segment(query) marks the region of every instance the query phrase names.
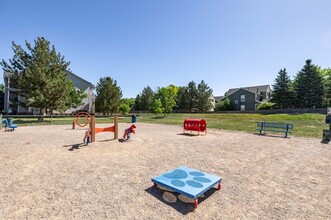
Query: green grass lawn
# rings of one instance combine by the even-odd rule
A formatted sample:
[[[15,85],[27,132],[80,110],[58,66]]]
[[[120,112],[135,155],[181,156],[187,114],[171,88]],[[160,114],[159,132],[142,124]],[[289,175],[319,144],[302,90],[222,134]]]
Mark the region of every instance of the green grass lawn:
[[[182,126],[185,119],[188,118],[192,118],[205,119],[207,123],[207,128],[214,128],[218,129],[242,131],[252,133],[256,132],[257,127],[256,122],[260,121],[281,122],[294,124],[294,128],[291,135],[295,136],[310,137],[322,137],[322,133],[323,129],[329,129],[329,125],[325,124],[325,115],[319,114],[298,114],[294,115],[282,114],[272,114],[268,115],[254,114],[219,114],[215,113],[211,114],[180,114],[174,113],[165,117],[160,115],[157,117],[152,114],[140,114],[137,118],[137,122],[147,123],[170,124],[178,125]],[[14,122],[20,126],[29,125],[67,125],[71,126],[73,120],[73,116],[69,116],[65,117],[46,117],[43,122],[37,122],[37,118],[28,118],[14,117]],[[97,117],[96,123],[113,123],[113,116],[107,117]],[[120,117],[118,122],[131,122],[131,117]],[[79,124],[85,124],[85,118],[79,118]]]
[[[172,114],[166,117],[155,117],[154,115],[146,114],[142,114],[138,119],[139,121],[153,123],[171,124],[175,124],[182,125],[185,118],[194,118],[205,119],[207,123],[207,128],[212,128],[228,130],[232,130],[250,132],[257,132],[256,129],[257,127],[256,122],[261,121],[277,122],[290,123],[294,125],[294,128],[291,135],[297,136],[308,137],[322,137],[322,129],[329,129],[329,125],[325,124],[325,115],[319,114],[302,114],[298,115],[278,114],[263,115],[259,114]]]

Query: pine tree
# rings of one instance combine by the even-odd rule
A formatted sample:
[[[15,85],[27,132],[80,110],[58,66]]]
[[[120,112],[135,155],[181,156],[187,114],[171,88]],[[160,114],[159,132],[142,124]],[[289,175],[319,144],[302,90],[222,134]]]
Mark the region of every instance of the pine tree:
[[[210,99],[212,95],[213,90],[202,80],[198,85],[197,88],[197,107],[200,113],[201,112],[205,112],[210,110],[212,106]]]
[[[43,37],[39,37],[34,42],[34,47],[27,40],[25,44],[28,50],[26,51],[19,45],[14,42],[12,43],[12,47],[14,54],[13,58],[9,59],[9,63],[3,60],[0,63],[5,71],[13,73],[13,77],[12,81],[17,85],[19,95],[24,96],[27,102],[20,104],[30,107],[40,108],[41,113],[47,109],[54,110],[58,110],[62,111],[69,108],[74,104],[71,101],[71,92],[74,87],[66,78],[68,69],[70,62],[65,61],[64,56],[56,52],[54,45],[50,47],[50,42]],[[82,99],[77,101],[82,102]]]
[[[316,66],[312,64],[312,62],[309,58],[306,63],[302,69],[298,73],[295,79],[294,83],[294,87],[296,102],[296,107],[301,108],[318,108],[322,106],[324,91],[323,80],[321,76],[318,72]]]
[[[152,89],[151,90],[150,86],[146,86],[148,87],[145,87],[142,91],[140,98],[141,98],[141,102],[140,104],[141,110],[149,110],[154,97],[154,93]]]
[[[141,103],[141,96],[142,95],[138,94],[135,99],[134,102],[134,109],[137,110],[142,110]]]
[[[187,87],[178,87],[178,91],[176,100],[176,104],[175,108],[179,110],[186,110],[186,111],[188,110],[188,106],[187,91]]]
[[[293,105],[293,101],[294,95],[292,87],[292,83],[289,76],[288,75],[286,69],[284,68],[279,71],[278,74],[277,78],[275,80],[275,84],[273,84],[272,100],[271,101],[276,104],[278,108],[284,109],[291,108]]]
[[[96,110],[97,112],[101,112],[105,115],[106,114],[112,114],[117,111],[121,103],[120,102],[122,95],[121,89],[120,88],[117,84],[116,80],[114,80],[110,77],[101,77],[96,87],[96,97],[95,102]]]
[[[196,108],[197,108],[198,93],[196,83],[194,81],[190,81],[186,88],[186,96],[188,108],[189,112],[191,112]]]

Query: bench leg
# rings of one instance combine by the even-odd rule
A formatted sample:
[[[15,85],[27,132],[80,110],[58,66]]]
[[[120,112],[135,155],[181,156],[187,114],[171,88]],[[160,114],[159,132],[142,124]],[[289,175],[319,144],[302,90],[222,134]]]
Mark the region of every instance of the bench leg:
[[[153,186],[155,189],[157,186],[157,184],[155,182]]]
[[[218,190],[222,189],[221,188],[221,181],[219,181],[218,186]]]
[[[287,138],[288,133],[286,131],[285,134],[285,138]]]
[[[194,208],[197,208],[198,206],[198,198],[195,198],[194,204]]]

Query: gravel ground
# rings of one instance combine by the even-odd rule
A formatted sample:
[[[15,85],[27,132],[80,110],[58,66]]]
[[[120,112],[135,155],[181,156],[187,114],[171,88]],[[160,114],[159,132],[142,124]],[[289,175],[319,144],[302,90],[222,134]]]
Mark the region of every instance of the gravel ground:
[[[182,127],[176,126],[137,123],[136,135],[132,135],[130,142],[112,141],[113,133],[101,133],[96,135],[97,142],[85,146],[82,142],[85,130],[81,129],[72,130],[70,126],[43,126],[21,127],[13,132],[0,131],[0,219],[183,219],[331,219],[331,144],[322,144],[320,138],[301,138],[295,137],[283,138],[279,134],[261,136],[253,133],[234,132],[208,129],[208,135],[183,135]],[[213,188],[200,197],[198,209],[193,209],[193,200],[161,187],[153,188],[151,178],[180,166],[185,166],[213,174],[223,178],[221,191]],[[130,124],[119,124],[120,135]],[[104,124],[97,127],[108,126]]]

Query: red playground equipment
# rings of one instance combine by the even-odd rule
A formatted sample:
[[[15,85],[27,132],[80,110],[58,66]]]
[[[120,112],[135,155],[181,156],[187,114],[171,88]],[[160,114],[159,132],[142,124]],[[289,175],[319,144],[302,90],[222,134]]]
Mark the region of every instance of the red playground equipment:
[[[198,136],[200,133],[201,132],[205,132],[203,133],[207,134],[207,125],[205,120],[203,119],[185,119],[184,121],[183,128],[184,134],[186,130],[187,131],[198,131]]]
[[[124,130],[123,140],[124,139],[125,140],[129,140],[130,138],[130,134],[133,133],[135,134],[135,130],[134,130],[136,127],[134,124],[130,126],[130,128]]]

